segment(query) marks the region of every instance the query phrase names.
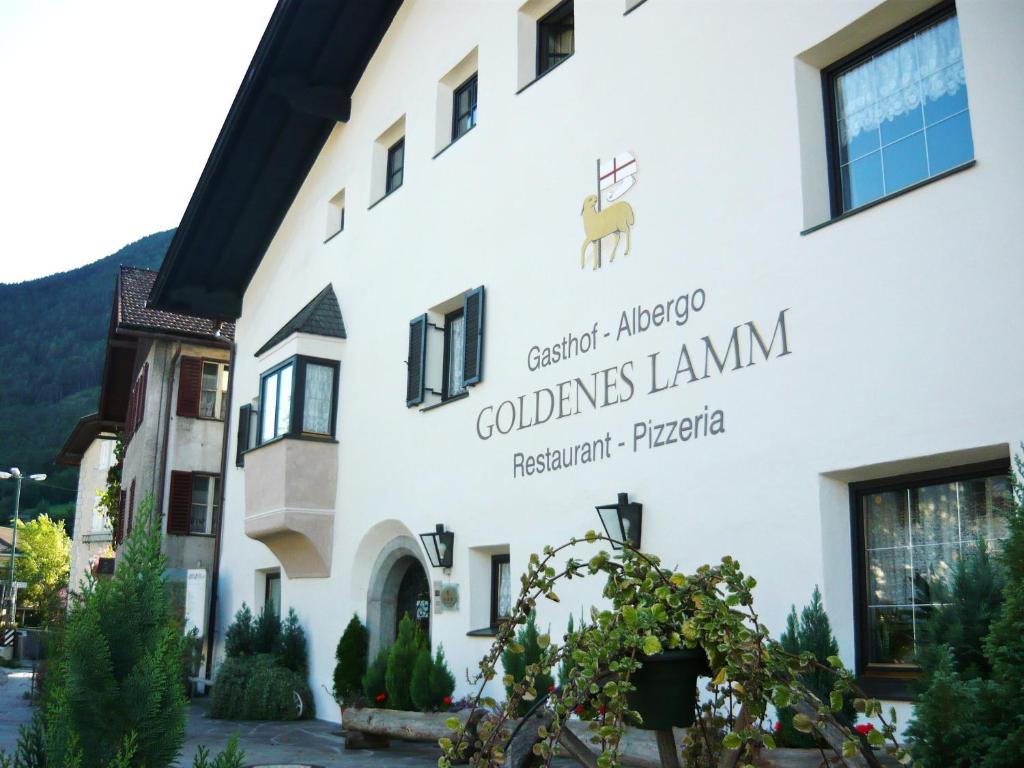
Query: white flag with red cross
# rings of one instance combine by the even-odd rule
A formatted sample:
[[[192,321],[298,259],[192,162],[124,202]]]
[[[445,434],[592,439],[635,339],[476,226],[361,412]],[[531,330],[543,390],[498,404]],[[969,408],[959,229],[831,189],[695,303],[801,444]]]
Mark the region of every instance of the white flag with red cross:
[[[607,160],[599,160],[598,167],[598,193],[606,202],[611,202],[622,196],[637,182],[637,162],[635,156],[629,152],[625,152]]]

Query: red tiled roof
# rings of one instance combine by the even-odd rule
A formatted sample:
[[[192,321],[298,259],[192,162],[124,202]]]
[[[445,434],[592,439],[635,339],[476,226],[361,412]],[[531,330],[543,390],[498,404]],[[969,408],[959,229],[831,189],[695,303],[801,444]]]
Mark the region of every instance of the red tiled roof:
[[[121,265],[118,285],[117,324],[121,328],[147,331],[215,340],[221,342],[231,342],[234,337],[235,325],[231,322],[221,322],[206,318],[154,309],[148,306],[149,295],[158,273],[154,271]]]

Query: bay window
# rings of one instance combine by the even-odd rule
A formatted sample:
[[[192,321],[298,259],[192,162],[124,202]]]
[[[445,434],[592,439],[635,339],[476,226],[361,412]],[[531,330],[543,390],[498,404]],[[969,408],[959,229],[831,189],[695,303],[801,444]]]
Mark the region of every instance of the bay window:
[[[242,437],[243,423],[240,417],[240,446],[253,442],[262,444],[284,436],[306,436],[333,437],[335,433],[337,393],[338,362],[303,356],[296,356],[262,374],[257,417],[253,418],[252,406],[243,406],[246,433],[254,421],[258,426],[259,441],[253,441],[251,436]]]

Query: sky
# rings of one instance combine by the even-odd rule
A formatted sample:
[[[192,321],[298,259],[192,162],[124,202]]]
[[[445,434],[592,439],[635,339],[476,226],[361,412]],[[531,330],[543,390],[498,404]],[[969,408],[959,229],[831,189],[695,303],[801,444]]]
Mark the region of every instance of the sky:
[[[18,282],[77,267],[98,259],[143,236],[177,226],[273,10],[274,0],[0,0],[0,283]]]

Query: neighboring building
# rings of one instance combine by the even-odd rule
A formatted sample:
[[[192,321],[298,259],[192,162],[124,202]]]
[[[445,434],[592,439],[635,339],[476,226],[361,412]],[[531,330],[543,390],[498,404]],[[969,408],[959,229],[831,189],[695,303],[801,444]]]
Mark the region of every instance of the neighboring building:
[[[354,610],[368,622],[374,648],[391,642],[398,615],[409,610],[443,644],[462,692],[509,606],[529,555],[600,525],[594,508],[624,492],[643,505],[642,546],[685,572],[730,553],[758,580],[759,615],[776,633],[819,584],[843,655],[866,689],[890,700],[906,700],[920,621],[932,605],[932,589],[982,537],[999,546],[1011,455],[1024,437],[1024,358],[1008,352],[1024,330],[1020,309],[1024,86],[1009,70],[1024,36],[1024,4],[917,0],[736,3],[409,0],[403,3],[280,3],[254,58],[153,288],[156,307],[238,320],[217,618],[220,633],[241,603],[295,608],[307,630],[318,711],[336,716],[327,697],[337,639]],[[572,582],[539,616],[555,632],[599,596],[599,584]],[[420,537],[440,524],[455,534],[450,571],[429,567]]]
[[[105,486],[105,474],[113,459],[113,441],[105,438],[117,429],[124,444],[119,515],[112,535],[114,547],[134,528],[148,498],[162,518],[163,550],[167,558],[177,608],[203,635],[208,622],[212,575],[216,567],[218,523],[229,373],[233,325],[149,307],[147,299],[157,272],[121,266],[117,281],[108,336],[98,413],[81,420],[59,457],[66,463],[82,462],[74,542],[74,574],[87,566],[91,532],[104,527],[91,514],[96,487]]]
[[[73,531],[69,583],[70,591],[75,592],[82,579],[92,571],[99,558],[108,555],[113,545],[113,531],[110,523],[100,506],[100,496],[107,487],[109,470],[115,465],[115,448],[120,422],[103,420],[95,413],[81,418],[71,433],[55,460],[58,465],[79,467],[79,472]]]

